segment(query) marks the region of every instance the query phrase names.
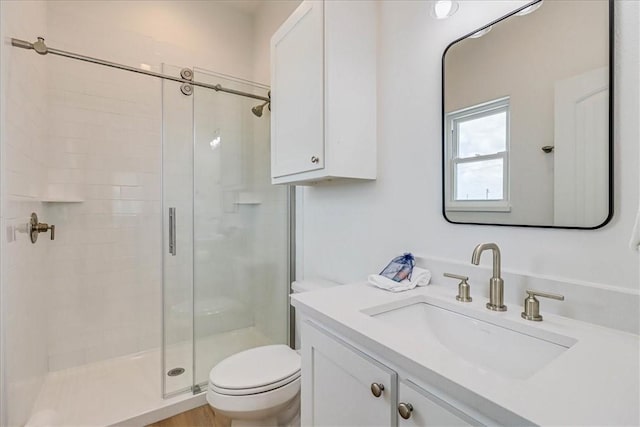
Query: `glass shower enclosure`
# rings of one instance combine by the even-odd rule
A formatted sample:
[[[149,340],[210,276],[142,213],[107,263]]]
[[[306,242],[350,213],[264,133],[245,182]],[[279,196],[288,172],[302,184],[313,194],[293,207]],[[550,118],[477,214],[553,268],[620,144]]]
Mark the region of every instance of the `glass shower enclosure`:
[[[191,95],[183,93],[180,83],[164,80],[162,84],[163,110],[162,208],[163,216],[163,291],[162,384],[164,397],[186,392],[198,393],[206,387],[210,370],[219,361],[239,351],[262,345],[289,342],[289,190],[285,187],[271,185],[269,169],[270,145],[269,111],[267,107],[256,108],[262,101],[192,85]],[[195,68],[192,80],[267,97],[268,87]],[[164,74],[180,75],[181,68],[163,65]]]

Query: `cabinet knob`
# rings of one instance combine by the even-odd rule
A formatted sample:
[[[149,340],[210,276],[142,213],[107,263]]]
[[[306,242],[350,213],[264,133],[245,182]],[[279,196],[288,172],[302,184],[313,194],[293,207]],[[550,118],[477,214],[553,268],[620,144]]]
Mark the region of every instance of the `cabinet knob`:
[[[320,159],[316,156],[312,156],[311,158],[311,162],[315,164],[318,164]]]
[[[409,403],[400,403],[398,406],[398,412],[400,416],[404,419],[409,419],[413,410],[413,406]]]
[[[377,398],[381,396],[385,388],[383,384],[377,383],[372,383],[371,386],[371,391],[373,395]]]

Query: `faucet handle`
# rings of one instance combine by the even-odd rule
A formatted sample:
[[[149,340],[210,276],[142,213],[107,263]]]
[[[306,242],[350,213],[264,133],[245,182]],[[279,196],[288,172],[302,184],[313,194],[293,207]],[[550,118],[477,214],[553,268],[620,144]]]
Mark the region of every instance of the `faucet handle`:
[[[455,299],[462,302],[471,302],[472,300],[470,293],[470,286],[468,283],[469,278],[467,276],[463,276],[450,273],[444,273],[444,277],[452,278],[460,280],[460,282],[458,285],[458,294]]]
[[[543,319],[539,312],[540,305],[539,300],[535,297],[537,296],[564,301],[564,296],[562,295],[532,290],[526,290],[527,294],[528,294],[523,303],[524,307],[524,311],[521,313],[521,317],[527,320],[534,321],[542,321]]]
[[[31,242],[35,244],[38,238],[39,233],[43,233],[49,231],[51,232],[50,235],[51,240],[55,240],[55,225],[50,225],[46,223],[40,223],[37,215],[35,212],[30,215],[30,222],[27,224],[30,236]]]
[[[445,277],[457,279],[462,281],[465,282],[469,280],[470,279],[466,276],[459,275],[445,272],[443,275]]]

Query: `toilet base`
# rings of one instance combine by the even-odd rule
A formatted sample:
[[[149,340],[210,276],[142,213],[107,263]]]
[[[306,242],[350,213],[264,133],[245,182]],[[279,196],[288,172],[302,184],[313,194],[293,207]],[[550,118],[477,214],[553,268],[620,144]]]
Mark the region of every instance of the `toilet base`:
[[[216,414],[230,419],[232,427],[299,427],[300,397],[300,355],[287,346],[279,344],[254,348],[231,356],[218,364],[211,370],[206,399]],[[264,372],[266,362],[267,373],[273,371],[270,375]]]
[[[294,398],[281,407],[269,410],[270,414],[275,412],[275,415],[263,418],[255,418],[253,417],[245,418],[241,416],[249,414],[228,413],[218,410],[220,412],[231,420],[231,427],[300,427],[300,397],[299,392]],[[214,406],[214,412],[216,411]]]

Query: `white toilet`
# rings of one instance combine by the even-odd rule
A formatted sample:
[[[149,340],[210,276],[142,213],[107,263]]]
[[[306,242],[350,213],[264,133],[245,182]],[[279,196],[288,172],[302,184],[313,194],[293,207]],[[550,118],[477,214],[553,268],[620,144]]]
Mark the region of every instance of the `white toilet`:
[[[215,412],[230,418],[232,422],[232,427],[249,426],[280,426],[295,427],[300,425],[299,416],[300,400],[300,376],[301,360],[298,352],[285,345],[280,344],[253,348],[233,355],[220,362],[211,370],[206,398]],[[320,280],[294,283],[293,288],[295,293],[335,286],[337,283]],[[296,327],[300,326],[296,318]]]

